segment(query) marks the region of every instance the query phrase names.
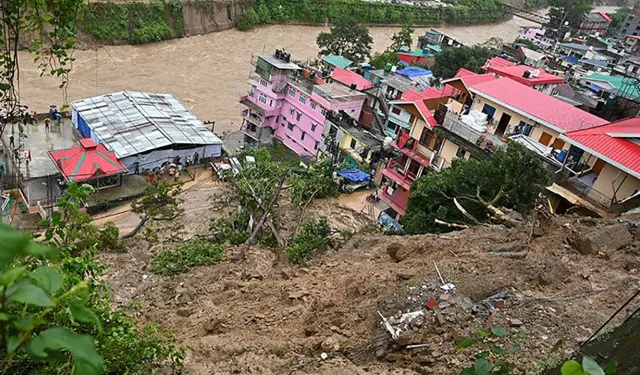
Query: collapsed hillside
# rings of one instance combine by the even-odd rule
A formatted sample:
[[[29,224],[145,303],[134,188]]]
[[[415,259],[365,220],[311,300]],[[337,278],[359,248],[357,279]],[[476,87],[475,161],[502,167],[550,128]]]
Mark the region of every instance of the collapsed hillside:
[[[589,337],[631,294],[640,283],[640,231],[634,222],[608,227],[609,222],[575,217],[550,218],[537,228],[508,229],[501,226],[482,226],[448,234],[411,236],[357,235],[327,252],[318,255],[305,267],[293,266],[277,251],[257,246],[225,246],[225,260],[214,266],[197,268],[176,277],[159,277],[148,271],[150,257],[172,239],[180,241],[205,231],[209,219],[228,215],[235,205],[224,185],[209,183],[184,193],[183,215],[172,222],[159,223],[160,244],[151,245],[140,235],[131,242],[128,254],[102,254],[102,260],[111,266],[105,278],[111,283],[116,305],[126,305],[137,299],[142,306],[138,314],[175,329],[182,343],[190,347],[185,374],[457,374],[472,361],[473,349],[457,350],[455,345],[481,328],[487,330],[500,325],[518,337],[520,370],[532,369],[564,357]],[[329,218],[332,226],[354,231],[367,227],[366,219],[331,200],[312,201],[305,215]],[[410,332],[394,342],[382,324],[379,313],[393,321],[404,313],[423,310],[421,322],[414,322]],[[292,228],[300,213],[283,205],[274,221],[279,228]],[[446,282],[455,284],[456,292],[444,297],[438,270]],[[602,251],[597,245],[601,239],[622,248]],[[439,302],[433,311],[425,307],[431,296]],[[620,234],[607,239],[596,231],[613,232]],[[594,240],[588,243],[575,240],[588,237],[591,232]],[[407,349],[409,344],[420,344],[419,348]],[[498,298],[503,305],[496,309]]]

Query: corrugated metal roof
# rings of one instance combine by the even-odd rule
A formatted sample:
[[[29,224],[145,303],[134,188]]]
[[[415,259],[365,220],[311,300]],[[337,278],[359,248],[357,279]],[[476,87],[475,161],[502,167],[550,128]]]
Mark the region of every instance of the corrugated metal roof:
[[[632,118],[593,128],[565,133],[561,138],[565,139],[590,153],[595,155],[614,165],[637,178],[640,178],[640,145],[634,142],[634,140],[640,139],[640,118]]]
[[[341,56],[333,55],[334,54],[330,54],[328,55],[323,57],[322,60],[334,66],[336,66],[344,69],[351,65],[353,62],[350,60]]]
[[[181,103],[170,94],[159,94],[129,91],[124,91],[75,101],[71,103],[73,107],[107,148],[114,150],[119,158],[141,153],[171,145],[201,145],[222,144],[221,140],[205,127],[201,121]]]

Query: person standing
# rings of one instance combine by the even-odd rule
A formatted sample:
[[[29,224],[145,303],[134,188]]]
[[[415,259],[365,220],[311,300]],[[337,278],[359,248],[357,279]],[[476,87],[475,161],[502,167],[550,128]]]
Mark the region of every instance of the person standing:
[[[12,135],[10,135],[9,140],[10,144],[10,148],[14,148],[15,146],[14,140],[14,136]]]
[[[48,133],[49,133],[50,129],[50,122],[49,118],[46,118],[45,121],[45,132]]]

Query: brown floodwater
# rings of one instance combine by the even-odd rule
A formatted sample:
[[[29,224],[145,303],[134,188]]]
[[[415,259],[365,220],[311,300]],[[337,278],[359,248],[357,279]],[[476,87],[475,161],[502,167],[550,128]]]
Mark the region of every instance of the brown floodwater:
[[[68,101],[124,90],[171,93],[181,100],[203,120],[216,121],[216,133],[228,130],[236,130],[240,123],[240,114],[242,107],[238,102],[239,97],[248,90],[247,80],[251,67],[250,62],[252,55],[270,54],[277,48],[285,48],[298,60],[314,59],[318,51],[315,41],[317,34],[329,28],[307,26],[277,25],[261,27],[247,32],[241,32],[235,29],[211,34],[136,46],[106,46],[91,50],[74,51],[75,60],[68,90]],[[58,87],[59,81],[53,78],[40,76],[27,51],[20,54],[21,61],[20,84],[22,102],[34,110],[44,113],[50,104],[60,105],[64,98]],[[518,17],[500,24],[464,27],[445,27],[438,29],[468,44],[480,43],[494,36],[509,41],[515,40],[519,27],[532,24]],[[390,43],[390,38],[399,28],[385,27],[370,27],[370,33],[374,40],[374,51],[384,50]],[[415,36],[422,35],[426,29],[418,29]]]

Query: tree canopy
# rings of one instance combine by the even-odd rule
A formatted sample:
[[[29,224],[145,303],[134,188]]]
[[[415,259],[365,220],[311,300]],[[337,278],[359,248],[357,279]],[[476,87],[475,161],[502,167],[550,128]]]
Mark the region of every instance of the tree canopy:
[[[549,9],[550,26],[559,29],[567,22],[572,29],[577,29],[580,25],[588,13],[592,12],[593,6],[593,0],[549,0],[550,10]]]
[[[371,58],[369,64],[379,69],[384,69],[388,63],[389,64],[395,65],[398,61],[397,53],[393,51],[387,51],[380,53],[375,53],[373,57]]]
[[[413,184],[406,214],[402,222],[405,231],[412,234],[434,232],[446,229],[433,221],[437,219],[450,223],[459,223],[464,224],[473,223],[455,206],[454,197],[465,210],[480,222],[489,222],[491,212],[487,206],[502,206],[525,214],[532,209],[541,190],[550,183],[550,175],[536,155],[517,143],[510,142],[506,150],[496,151],[489,160],[455,159],[451,167],[444,170],[440,173],[429,173],[423,176]]]
[[[610,34],[615,34],[618,30],[625,18],[631,13],[631,9],[627,7],[623,7],[618,9],[612,14],[611,13],[612,22],[610,23],[609,30],[608,30]]]
[[[319,55],[334,54],[348,59],[357,63],[363,62],[370,57],[371,45],[373,41],[366,27],[343,18],[337,21],[328,33],[324,32],[319,34],[316,40],[317,44],[320,49]]]
[[[476,46],[465,46],[457,48],[447,48],[435,56],[435,64],[432,70],[434,75],[438,78],[444,79],[454,77],[461,67],[478,73],[482,73],[481,68],[484,64],[486,60],[493,56],[492,52],[487,48]]]
[[[412,37],[415,30],[410,22],[405,23],[400,31],[392,36],[392,43],[388,50],[394,51],[398,51],[401,47],[405,46],[410,48],[413,44],[413,39]]]

